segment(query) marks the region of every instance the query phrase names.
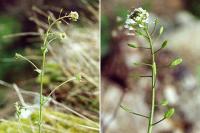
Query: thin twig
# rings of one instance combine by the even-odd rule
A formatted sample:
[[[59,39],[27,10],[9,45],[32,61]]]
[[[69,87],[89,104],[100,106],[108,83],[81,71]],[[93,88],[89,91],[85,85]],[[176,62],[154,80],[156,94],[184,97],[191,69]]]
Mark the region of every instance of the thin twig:
[[[28,59],[24,56],[20,55],[20,59],[21,58],[25,60],[31,64],[36,70],[40,70],[39,69],[32,61]]]
[[[49,94],[47,97],[49,98],[56,90],[65,84],[71,81],[73,81],[77,79],[74,77],[72,78],[71,78],[65,81],[59,85],[54,88]]]

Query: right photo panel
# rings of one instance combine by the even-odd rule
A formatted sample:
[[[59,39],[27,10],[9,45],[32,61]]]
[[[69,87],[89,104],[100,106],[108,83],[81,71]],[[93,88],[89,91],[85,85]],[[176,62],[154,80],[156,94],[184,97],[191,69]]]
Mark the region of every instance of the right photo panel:
[[[200,133],[200,117],[199,113],[200,109],[200,51],[200,2],[196,0],[128,0],[124,1],[116,0],[102,0],[101,3],[101,125],[102,133]]]

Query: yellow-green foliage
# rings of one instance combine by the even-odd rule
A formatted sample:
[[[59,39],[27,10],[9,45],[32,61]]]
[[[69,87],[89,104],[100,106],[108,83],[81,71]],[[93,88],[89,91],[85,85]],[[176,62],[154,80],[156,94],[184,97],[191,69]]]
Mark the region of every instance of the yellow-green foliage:
[[[45,109],[43,112],[43,127],[42,129],[43,133],[98,133],[98,131],[94,129],[98,129],[98,123],[94,123],[89,121],[75,116],[70,114],[65,114],[60,112],[54,111],[50,109]],[[29,119],[24,119],[24,118],[19,121],[9,120],[11,121],[4,121],[0,123],[0,133],[38,133],[37,118],[38,120],[38,112],[36,111],[31,115]]]

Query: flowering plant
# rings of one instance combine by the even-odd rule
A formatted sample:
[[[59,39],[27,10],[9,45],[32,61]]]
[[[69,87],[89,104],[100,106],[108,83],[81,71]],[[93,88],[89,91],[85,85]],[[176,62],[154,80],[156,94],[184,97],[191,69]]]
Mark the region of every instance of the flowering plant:
[[[33,62],[24,56],[18,53],[15,54],[16,59],[20,59],[25,60],[31,64],[34,68],[34,70],[37,74],[38,73],[40,81],[40,100],[39,115],[38,122],[37,120],[38,126],[38,132],[41,133],[42,133],[43,117],[43,107],[47,102],[50,98],[53,93],[60,87],[65,84],[74,80],[76,80],[80,81],[81,79],[81,75],[75,76],[65,81],[59,85],[54,88],[49,94],[47,97],[43,96],[44,82],[45,73],[46,69],[46,58],[48,51],[48,45],[51,45],[52,42],[58,39],[59,40],[65,39],[67,36],[65,32],[58,32],[54,31],[55,26],[58,24],[63,22],[66,23],[65,19],[68,19],[72,21],[76,21],[79,19],[79,15],[76,11],[72,11],[68,14],[63,15],[65,16],[60,16],[62,13],[62,9],[61,9],[59,17],[55,19],[53,18],[49,15],[48,18],[49,25],[43,36],[43,43],[41,47],[42,60],[42,64],[41,68],[37,67]],[[23,108],[17,103],[15,107],[16,107],[18,117],[20,117],[21,113],[21,112]],[[52,37],[53,35],[53,39]]]
[[[149,45],[146,47],[139,47],[134,44],[130,44],[128,45],[132,48],[143,48],[150,51],[151,61],[150,63],[134,63],[137,65],[143,65],[147,66],[151,68],[151,75],[140,75],[140,77],[144,77],[151,78],[151,106],[149,115],[145,115],[138,113],[134,112],[126,107],[125,107],[121,105],[121,108],[125,110],[125,111],[134,115],[137,115],[148,119],[148,126],[147,133],[152,133],[153,127],[154,126],[159,123],[168,118],[172,117],[175,111],[175,109],[168,106],[168,102],[165,100],[161,101],[159,105],[167,107],[167,111],[163,114],[163,118],[156,122],[154,122],[155,106],[158,106],[155,104],[156,100],[156,84],[157,74],[158,70],[157,65],[155,58],[159,51],[167,46],[167,40],[164,41],[161,45],[159,49],[155,50],[152,38],[152,35],[156,32],[155,28],[156,29],[158,22],[156,18],[154,22],[154,27],[152,31],[150,33],[149,22],[149,13],[145,10],[141,8],[136,8],[127,15],[127,19],[126,19],[124,27],[130,31],[128,32],[132,32],[132,31],[136,33],[136,35],[140,35],[147,41]],[[172,68],[182,63],[182,59],[180,58],[176,58],[176,59],[171,61],[167,66],[171,67]],[[164,30],[163,26],[160,26],[159,36],[162,35],[162,34]]]

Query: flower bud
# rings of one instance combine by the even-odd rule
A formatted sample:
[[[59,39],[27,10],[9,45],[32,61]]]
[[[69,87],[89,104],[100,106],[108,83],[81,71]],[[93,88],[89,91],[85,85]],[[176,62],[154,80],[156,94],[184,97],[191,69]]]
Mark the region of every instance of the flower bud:
[[[59,35],[61,39],[65,39],[67,37],[66,33],[63,32],[59,34]]]

